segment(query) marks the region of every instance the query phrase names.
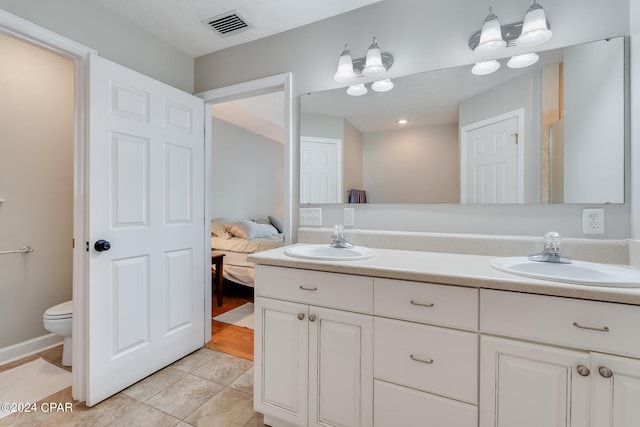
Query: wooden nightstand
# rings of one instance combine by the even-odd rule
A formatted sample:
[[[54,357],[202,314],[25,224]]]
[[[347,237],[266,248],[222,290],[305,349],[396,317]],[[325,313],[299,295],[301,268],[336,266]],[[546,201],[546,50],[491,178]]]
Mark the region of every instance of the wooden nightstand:
[[[213,252],[211,253],[212,275],[212,296],[215,291],[217,307],[222,306],[223,284],[223,257],[226,255],[223,253]],[[215,272],[213,267],[213,266],[215,266]]]

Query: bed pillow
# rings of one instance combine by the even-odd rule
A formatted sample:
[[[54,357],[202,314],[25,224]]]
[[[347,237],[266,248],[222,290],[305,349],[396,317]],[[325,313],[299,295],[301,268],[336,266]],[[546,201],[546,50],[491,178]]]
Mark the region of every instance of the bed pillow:
[[[273,226],[266,224],[259,224],[255,222],[246,220],[229,224],[225,224],[225,228],[231,235],[248,240],[263,237],[271,237],[277,234],[277,230]]]
[[[228,220],[223,219],[214,219],[211,224],[211,234],[224,239],[229,239],[233,236],[225,229],[225,222],[231,222]]]
[[[276,217],[272,216],[268,217],[272,225],[276,228],[279,233],[283,233],[284,231],[284,222],[283,218]]]

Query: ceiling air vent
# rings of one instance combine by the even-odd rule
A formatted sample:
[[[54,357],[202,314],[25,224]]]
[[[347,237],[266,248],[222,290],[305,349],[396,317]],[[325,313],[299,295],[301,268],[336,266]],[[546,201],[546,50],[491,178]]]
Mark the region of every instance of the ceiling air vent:
[[[243,17],[235,10],[233,10],[202,21],[204,23],[209,26],[222,37],[230,36],[246,30],[252,28]]]

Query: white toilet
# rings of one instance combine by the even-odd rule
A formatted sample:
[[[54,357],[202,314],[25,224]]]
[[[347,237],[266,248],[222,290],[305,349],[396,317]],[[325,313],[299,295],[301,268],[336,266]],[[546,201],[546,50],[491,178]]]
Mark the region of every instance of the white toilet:
[[[73,303],[71,300],[52,307],[46,310],[43,316],[43,324],[45,329],[49,331],[64,337],[62,360],[62,365],[67,366],[71,366],[72,356],[72,329]]]

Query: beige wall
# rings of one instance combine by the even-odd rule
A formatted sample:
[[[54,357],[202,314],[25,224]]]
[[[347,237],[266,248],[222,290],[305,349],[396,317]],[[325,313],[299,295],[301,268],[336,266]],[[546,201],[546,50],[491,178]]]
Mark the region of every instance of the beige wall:
[[[364,183],[370,203],[457,203],[459,199],[459,148],[457,123],[448,124],[364,135],[363,153],[364,173]]]
[[[6,36],[0,36],[0,56],[11,60],[3,60],[0,69],[0,199],[6,199],[0,206],[0,250],[16,249],[25,244],[32,246],[35,252],[28,254],[0,255],[0,348],[48,334],[42,324],[42,315],[48,307],[72,299],[72,240],[74,103],[74,65],[71,61]]]
[[[352,189],[364,189],[363,178],[363,134],[349,122],[344,119],[344,133],[343,156],[343,199],[346,203],[348,199],[347,193]]]

